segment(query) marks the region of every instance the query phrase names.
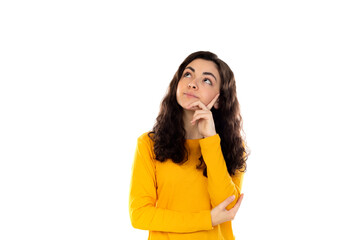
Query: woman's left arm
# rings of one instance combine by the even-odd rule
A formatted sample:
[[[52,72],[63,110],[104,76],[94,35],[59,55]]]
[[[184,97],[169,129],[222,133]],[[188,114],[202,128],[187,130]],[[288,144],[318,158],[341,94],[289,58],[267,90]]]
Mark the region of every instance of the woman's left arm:
[[[220,138],[218,134],[200,140],[200,144],[202,155],[207,167],[208,185],[208,191],[211,199],[211,203],[213,207],[218,205],[230,196],[234,194],[235,198],[233,202],[227,206],[227,210],[231,209],[236,203],[240,196],[244,173],[237,169],[235,176],[231,176],[228,172],[225,160],[222,153],[220,142]]]

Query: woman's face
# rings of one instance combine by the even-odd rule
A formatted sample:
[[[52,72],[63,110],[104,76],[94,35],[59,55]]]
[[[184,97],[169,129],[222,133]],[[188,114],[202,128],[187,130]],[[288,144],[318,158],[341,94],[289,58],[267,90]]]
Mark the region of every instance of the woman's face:
[[[221,81],[220,76],[215,63],[214,62],[202,59],[195,59],[187,65],[178,83],[176,95],[177,101],[179,105],[185,108],[190,104],[196,101],[200,100],[203,104],[208,105],[215,97],[220,91],[220,87]],[[215,104],[214,107],[217,108],[219,104]]]

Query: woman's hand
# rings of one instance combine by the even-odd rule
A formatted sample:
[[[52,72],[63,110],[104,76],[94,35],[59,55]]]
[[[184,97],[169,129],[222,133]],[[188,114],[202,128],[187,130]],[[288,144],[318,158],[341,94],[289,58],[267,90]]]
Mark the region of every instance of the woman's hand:
[[[195,110],[191,123],[193,125],[197,123],[199,133],[204,137],[209,137],[217,134],[216,133],[215,126],[212,114],[211,109],[214,105],[220,94],[217,94],[213,100],[206,106],[200,100],[192,103],[188,106],[188,109]]]
[[[241,194],[237,202],[233,208],[229,210],[226,210],[226,208],[235,198],[235,196],[231,196],[217,206],[211,210],[211,214],[212,226],[216,226],[217,225],[234,219],[236,215],[242,201],[244,194]]]

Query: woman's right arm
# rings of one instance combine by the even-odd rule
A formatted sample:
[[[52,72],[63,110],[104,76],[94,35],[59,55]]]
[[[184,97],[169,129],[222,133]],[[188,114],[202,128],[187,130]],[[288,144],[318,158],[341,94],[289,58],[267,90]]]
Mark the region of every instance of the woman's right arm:
[[[156,189],[155,165],[151,141],[143,136],[138,139],[132,170],[132,173],[130,189],[129,206],[130,216],[131,222],[134,228],[146,230],[170,232],[177,232],[182,233],[199,231],[212,229],[212,222],[210,210],[195,212],[182,212],[165,209],[157,208],[156,203],[157,196]]]

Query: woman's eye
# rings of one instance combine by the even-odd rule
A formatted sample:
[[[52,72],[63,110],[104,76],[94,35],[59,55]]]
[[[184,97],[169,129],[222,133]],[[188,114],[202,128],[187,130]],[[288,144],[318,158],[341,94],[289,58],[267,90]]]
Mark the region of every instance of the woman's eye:
[[[191,74],[187,72],[187,73],[184,74],[184,77],[188,77],[192,75]]]
[[[210,85],[212,85],[212,83],[210,79],[205,78],[204,81],[205,82]]]

